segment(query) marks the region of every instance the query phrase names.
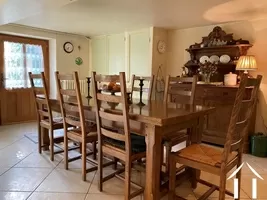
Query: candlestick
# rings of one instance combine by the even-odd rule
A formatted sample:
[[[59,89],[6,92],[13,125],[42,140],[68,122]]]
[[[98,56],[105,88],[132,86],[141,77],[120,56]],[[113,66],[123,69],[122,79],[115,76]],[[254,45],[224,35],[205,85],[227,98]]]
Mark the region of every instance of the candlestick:
[[[139,87],[140,85],[140,100],[138,104],[136,105],[142,106],[146,105],[142,102],[142,96],[144,83],[142,82],[145,80],[140,78],[139,80],[140,82]]]
[[[87,78],[88,90],[88,94],[86,98],[92,98],[90,95],[90,87],[91,77],[85,77]]]

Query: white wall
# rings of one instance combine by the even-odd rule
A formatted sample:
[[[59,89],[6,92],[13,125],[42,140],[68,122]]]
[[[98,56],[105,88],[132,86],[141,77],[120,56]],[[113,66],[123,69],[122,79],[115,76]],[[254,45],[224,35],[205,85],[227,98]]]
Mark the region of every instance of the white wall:
[[[79,71],[79,78],[82,79],[89,75],[89,40],[83,36],[81,36],[70,34],[61,33],[38,29],[14,25],[5,25],[0,27],[0,33],[12,34],[17,35],[46,39],[49,40],[50,62],[50,86],[51,96],[55,97],[56,94],[54,76],[54,71],[58,70],[61,73],[70,73],[74,71]],[[68,41],[73,43],[74,47],[74,51],[70,54],[66,53],[63,49],[63,44]],[[83,64],[79,66],[75,64],[75,58],[80,56],[83,60]],[[81,47],[79,52],[78,46]]]
[[[127,80],[129,81],[132,74],[147,76],[150,76],[152,72],[152,56],[151,39],[152,37],[150,28],[145,29],[117,34],[112,35],[108,35],[93,37],[91,41],[91,53],[92,59],[90,69],[103,74],[116,74],[121,71],[126,71]]]

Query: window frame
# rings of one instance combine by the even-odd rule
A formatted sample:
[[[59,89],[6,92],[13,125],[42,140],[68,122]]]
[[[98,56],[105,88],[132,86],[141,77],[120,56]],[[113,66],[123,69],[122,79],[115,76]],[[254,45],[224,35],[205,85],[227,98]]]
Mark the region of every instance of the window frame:
[[[35,45],[39,45],[42,47],[44,66],[44,71],[48,88],[50,88],[50,77],[49,68],[50,70],[49,63],[49,40],[40,39],[28,37],[14,35],[2,34],[0,32],[0,73],[3,77],[4,63],[4,43],[5,41],[17,43],[21,43]],[[0,81],[0,88],[3,89],[2,81]]]

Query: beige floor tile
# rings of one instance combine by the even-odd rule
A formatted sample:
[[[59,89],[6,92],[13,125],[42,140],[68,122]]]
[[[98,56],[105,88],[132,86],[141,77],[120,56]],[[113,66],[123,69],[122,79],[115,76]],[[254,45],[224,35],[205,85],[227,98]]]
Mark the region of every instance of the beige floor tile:
[[[186,182],[181,185],[177,187],[176,187],[175,191],[176,195],[188,200],[196,200],[196,199],[195,195],[193,191],[190,187],[190,183],[188,182]],[[162,200],[168,200],[168,195],[167,195],[163,197]]]
[[[23,167],[40,168],[52,168],[56,167],[63,158],[63,156],[59,154],[55,155],[54,160],[55,161],[51,161],[50,158],[50,152],[47,152],[47,151],[40,154],[37,152],[33,153],[23,160],[13,167],[25,168]]]
[[[25,123],[23,124],[10,125],[4,126],[0,126],[0,149],[4,148],[17,141],[23,138],[25,133],[34,132],[36,132],[37,128],[36,123]]]
[[[37,150],[37,148],[36,144],[35,144],[26,138],[24,138],[16,142],[1,150],[0,151],[0,160],[4,162],[0,162],[0,167],[11,167],[16,164],[27,156],[31,154],[33,151]]]
[[[121,180],[115,177],[103,183],[103,194],[119,195],[123,195],[124,193],[124,181]],[[100,193],[100,191],[98,189],[98,178],[97,174],[96,174],[89,190],[89,193]],[[141,183],[140,172],[133,170],[131,180],[136,183],[139,184]],[[104,177],[113,172],[115,171],[111,169],[105,169],[103,175]],[[131,192],[135,191],[139,188],[137,188],[133,186],[131,188]]]
[[[51,171],[51,169],[43,168],[12,168],[1,176],[0,177],[0,191],[34,191],[35,189],[44,179]]]
[[[6,172],[6,171],[10,169],[11,168],[0,168],[0,175],[1,175]]]
[[[108,194],[104,194],[100,193],[102,194],[87,194],[87,196],[85,200],[101,200],[99,199],[104,200],[124,200],[124,195],[113,195],[115,194],[111,195],[113,194],[106,195]],[[133,200],[142,200],[143,198],[142,196],[138,196],[132,199]]]
[[[81,169],[82,167],[82,161],[83,160],[79,159],[77,160],[76,160],[72,162],[69,163],[69,169]],[[70,157],[68,158],[72,158],[80,155],[77,151],[73,150],[75,151],[70,151],[68,156]],[[65,168],[64,164],[64,160],[63,158],[57,167],[58,168],[63,169]],[[89,168],[93,166],[93,165],[87,162],[86,164],[88,169]],[[64,157],[63,153],[62,156]]]
[[[262,176],[264,180],[257,179],[257,190],[258,198],[261,199],[267,199],[267,191],[266,193],[267,185],[267,176],[265,173],[264,175],[260,175]],[[246,193],[250,198],[252,195],[252,179],[257,177],[253,176],[255,175],[244,175],[243,177],[242,175],[241,187]]]
[[[26,200],[27,198],[31,193],[29,192],[0,192],[0,200]]]
[[[219,176],[218,176],[204,172],[202,172],[201,175],[201,179],[205,180],[216,185],[219,185]],[[198,198],[204,194],[209,188],[209,187],[202,184],[198,183],[198,185],[196,189],[194,191],[195,196]],[[232,191],[234,190],[234,187],[233,180],[228,180],[226,186],[227,190]],[[248,198],[248,196],[242,189],[241,192],[241,198]],[[216,191],[209,197],[219,197],[219,193],[220,192]],[[231,197],[226,195],[226,198]]]
[[[68,170],[62,169],[55,169],[42,183],[37,189],[36,191],[49,192],[60,192],[81,193],[87,193],[93,179],[95,172],[89,173],[87,175],[87,180],[86,182],[82,180],[82,177],[81,170],[73,169]]]
[[[27,199],[30,200],[84,200],[86,195],[87,194],[82,194],[66,193],[49,193],[39,192],[35,192]]]

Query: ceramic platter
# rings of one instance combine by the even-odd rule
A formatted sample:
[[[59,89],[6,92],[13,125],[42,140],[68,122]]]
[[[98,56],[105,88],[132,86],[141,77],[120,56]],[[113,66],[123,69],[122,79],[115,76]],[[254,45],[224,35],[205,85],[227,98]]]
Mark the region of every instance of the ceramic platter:
[[[202,56],[201,58],[200,56],[200,60],[199,58],[200,63],[204,64],[207,60],[208,63],[210,60],[208,56]]]
[[[220,62],[225,64],[230,62],[231,59],[229,55],[222,55],[220,58]]]
[[[209,59],[211,63],[218,63],[220,60],[219,56],[215,55],[212,55]]]

